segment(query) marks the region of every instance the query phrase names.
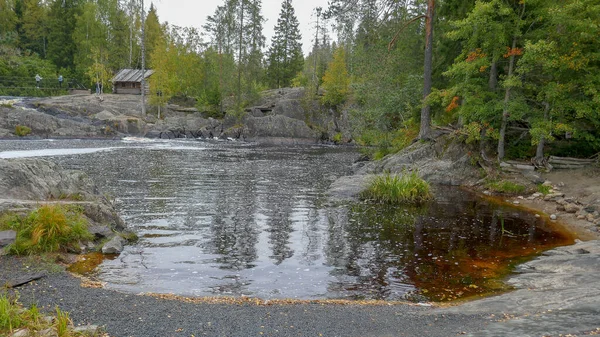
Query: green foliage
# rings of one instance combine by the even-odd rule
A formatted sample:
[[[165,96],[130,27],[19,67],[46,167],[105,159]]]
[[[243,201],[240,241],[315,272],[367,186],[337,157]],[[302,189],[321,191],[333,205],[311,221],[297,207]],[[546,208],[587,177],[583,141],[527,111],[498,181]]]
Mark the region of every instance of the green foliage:
[[[6,249],[12,254],[19,255],[26,255],[47,252],[63,251],[77,244],[82,240],[90,240],[94,238],[87,229],[87,222],[83,217],[80,210],[74,207],[63,206],[59,205],[45,205],[33,211],[27,216],[9,215],[3,217],[0,223],[0,228],[16,230],[17,234],[17,240]]]
[[[363,130],[357,138],[357,142],[364,147],[360,150],[371,158],[375,160],[379,160],[389,154],[397,153],[411,144],[419,132],[419,126],[415,123],[407,123],[407,126],[398,130],[386,132],[372,129],[370,130]]]
[[[542,194],[545,195],[549,194],[551,189],[551,186],[542,184],[538,184],[537,187],[537,191]]]
[[[517,194],[525,192],[526,187],[517,183],[505,180],[499,181],[490,181],[486,183],[485,187],[490,190],[496,192],[510,194]]]
[[[29,135],[31,132],[31,128],[21,125],[16,125],[15,129],[15,133],[17,136],[22,137]]]
[[[349,88],[350,80],[346,65],[345,51],[343,47],[338,47],[334,53],[333,58],[323,77],[323,82],[322,86],[325,91],[325,93],[322,99],[323,103],[332,107],[336,107],[345,102],[349,93]]]
[[[394,204],[401,204],[405,203],[414,204],[422,203],[434,198],[431,192],[429,183],[420,178],[417,172],[405,172],[401,175],[394,175],[388,174],[375,177],[367,189],[361,192],[361,198],[383,203]]]

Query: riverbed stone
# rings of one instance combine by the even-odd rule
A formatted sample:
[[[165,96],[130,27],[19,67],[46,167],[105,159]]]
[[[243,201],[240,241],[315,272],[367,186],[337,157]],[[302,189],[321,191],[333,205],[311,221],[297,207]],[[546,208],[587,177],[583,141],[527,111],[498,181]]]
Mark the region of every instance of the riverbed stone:
[[[548,217],[552,220],[557,220],[557,218],[558,218],[556,214],[552,214]]]
[[[550,193],[544,196],[544,200],[547,201],[558,200],[556,199],[564,197],[564,193]]]
[[[17,235],[16,231],[10,230],[6,230],[8,231],[0,231],[0,248],[4,247],[13,243],[16,239],[16,235]]]
[[[109,241],[103,245],[102,249],[102,253],[105,254],[118,254],[122,252],[124,248],[124,244],[126,243],[126,240],[120,236],[116,235]]]
[[[27,337],[31,336],[29,329],[25,328],[14,331],[10,336],[11,337]]]
[[[77,326],[73,328],[73,332],[80,334],[87,335],[95,335],[101,332],[101,328],[97,325],[93,325],[89,325]]]
[[[576,205],[571,203],[567,203],[564,207],[566,212],[569,213],[573,213],[571,214],[577,213],[580,209],[580,207]]]

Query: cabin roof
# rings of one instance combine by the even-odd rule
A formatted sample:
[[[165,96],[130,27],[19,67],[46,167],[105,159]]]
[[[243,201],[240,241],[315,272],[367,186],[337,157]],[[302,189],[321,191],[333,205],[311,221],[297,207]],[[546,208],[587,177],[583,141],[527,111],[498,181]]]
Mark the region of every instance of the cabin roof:
[[[141,82],[142,78],[142,69],[122,69],[113,77],[112,82]],[[155,70],[146,69],[144,75],[145,78],[147,78],[153,74]]]

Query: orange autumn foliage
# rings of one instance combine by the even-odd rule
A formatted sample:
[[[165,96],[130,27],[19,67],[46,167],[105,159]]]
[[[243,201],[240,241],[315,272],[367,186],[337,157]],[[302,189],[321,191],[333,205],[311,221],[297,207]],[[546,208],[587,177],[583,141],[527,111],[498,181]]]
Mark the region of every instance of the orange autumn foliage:
[[[480,58],[482,58],[486,56],[488,54],[483,53],[481,49],[479,48],[475,49],[477,50],[471,52],[467,55],[466,62],[472,62]]]
[[[450,104],[446,107],[445,111],[448,112],[450,112],[455,109],[458,108],[459,105],[458,104],[459,97],[458,96],[454,96]]]
[[[506,47],[507,51],[503,56],[505,58],[507,58],[514,55],[517,56],[519,56],[523,54],[523,49],[521,48],[514,48]]]

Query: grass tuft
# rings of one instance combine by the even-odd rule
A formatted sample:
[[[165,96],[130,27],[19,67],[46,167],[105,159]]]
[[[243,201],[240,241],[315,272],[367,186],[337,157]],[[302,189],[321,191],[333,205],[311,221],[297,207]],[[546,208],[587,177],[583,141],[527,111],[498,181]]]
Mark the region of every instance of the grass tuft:
[[[80,210],[76,208],[60,205],[45,205],[33,211],[28,215],[24,217],[16,215],[2,217],[0,224],[0,229],[11,229],[17,232],[17,240],[7,248],[9,253],[17,255],[27,255],[50,252],[65,251],[77,244],[80,241],[93,239],[87,228],[87,222],[82,215]]]
[[[16,125],[15,129],[15,133],[17,136],[22,137],[29,135],[31,132],[31,128],[21,125]]]
[[[520,184],[514,183],[510,181],[502,180],[500,181],[492,181],[488,182],[485,186],[489,190],[500,193],[513,194],[517,194],[525,192],[526,187]]]
[[[550,194],[550,190],[553,188],[551,186],[540,184],[537,185],[537,190],[538,192],[543,194],[544,195]]]
[[[383,203],[396,204],[408,203],[413,204],[417,204],[431,200],[433,197],[429,183],[419,177],[416,172],[412,172],[399,175],[391,175],[389,174],[378,176],[373,180],[368,188],[361,193],[361,198],[372,200]]]
[[[106,335],[101,331],[86,333],[73,332],[74,326],[68,312],[63,311],[56,307],[55,315],[54,319],[50,320],[45,319],[35,304],[28,309],[24,309],[18,301],[10,299],[6,293],[0,292],[0,336],[9,336],[18,329],[25,328],[29,330],[31,336],[38,336],[40,332],[51,328],[56,334],[53,336],[64,337],[79,336],[98,337]]]
[[[23,320],[20,315],[19,308],[4,294],[0,294],[0,332],[5,331],[10,332],[22,326],[23,324]]]

